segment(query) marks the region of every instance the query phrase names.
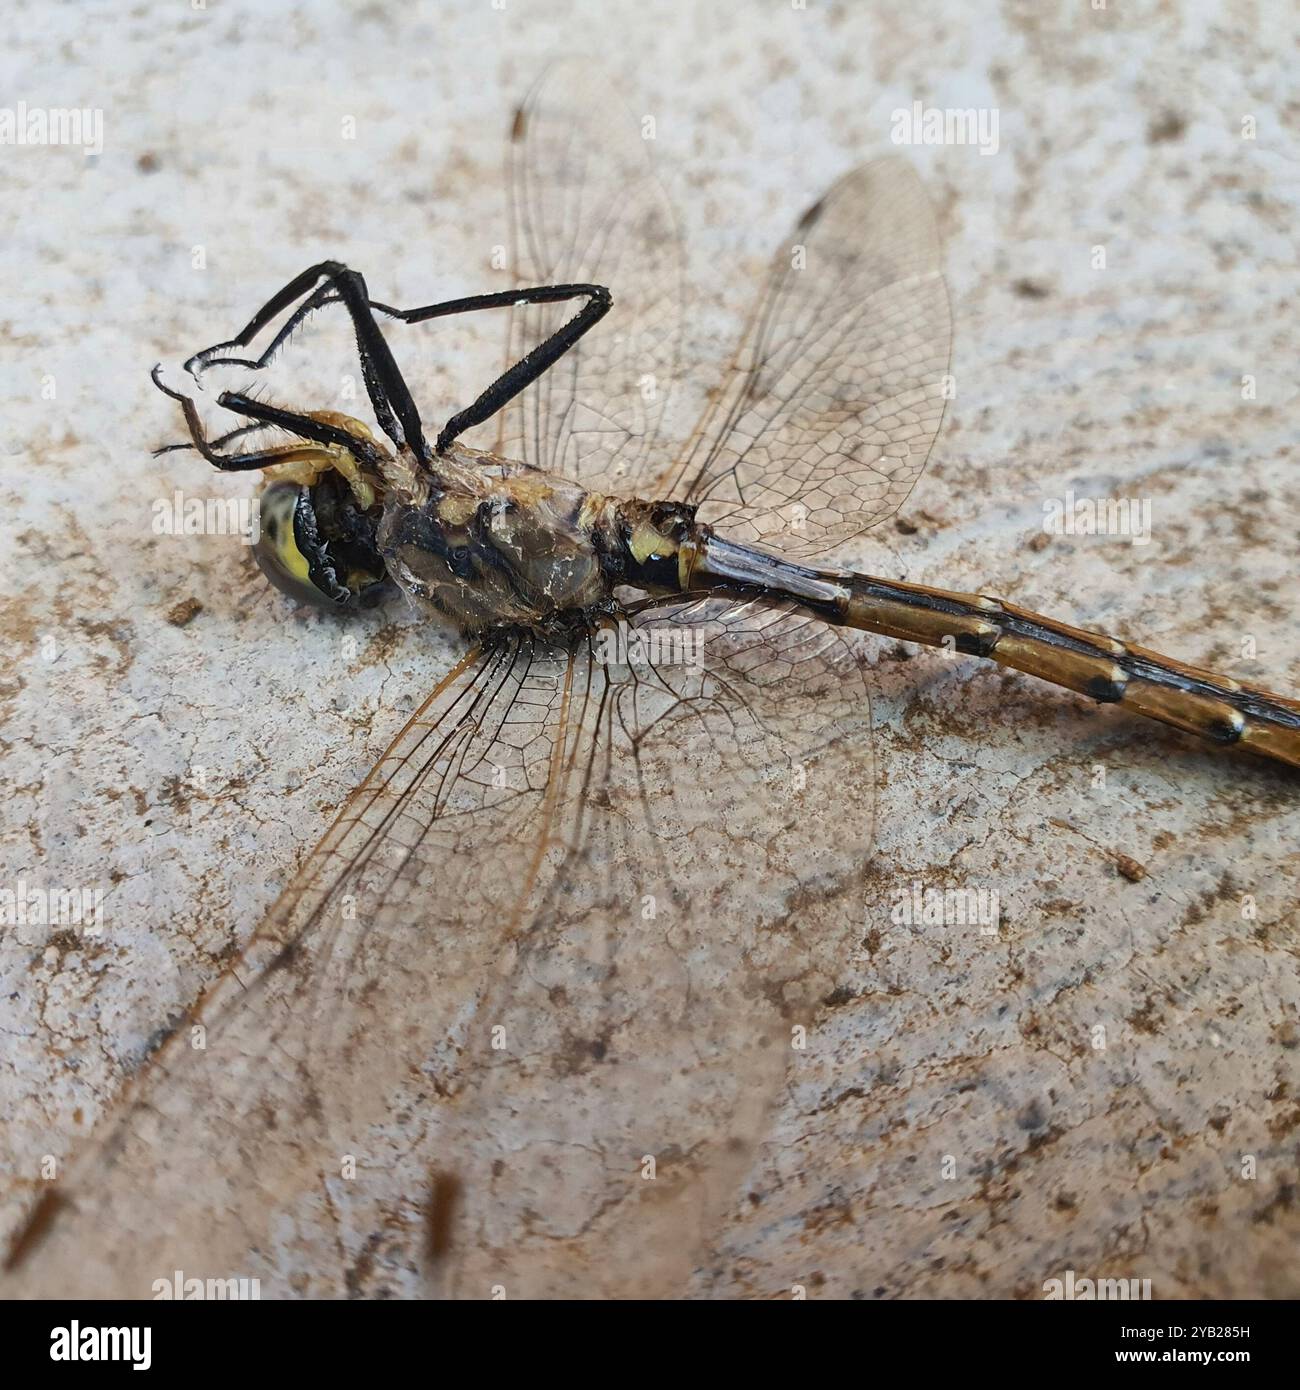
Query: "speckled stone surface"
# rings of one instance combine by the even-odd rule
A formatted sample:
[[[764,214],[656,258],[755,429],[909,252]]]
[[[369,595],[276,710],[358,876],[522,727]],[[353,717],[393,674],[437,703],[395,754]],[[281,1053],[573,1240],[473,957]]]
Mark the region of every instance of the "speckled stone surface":
[[[891,112],[912,104],[997,109],[997,153],[956,145],[907,148],[935,199],[953,304],[955,397],[929,467],[900,518],[850,556],[878,575],[993,594],[1285,692],[1300,687],[1296,472],[1300,185],[1295,109],[1296,13],[1279,3],[862,7],[488,4],[461,7],[127,6],[19,7],[0,64],[6,101],[102,109],[103,151],[1,145],[0,474],[9,543],[0,589],[8,661],[1,686],[3,880],[104,892],[103,936],[6,925],[0,945],[0,1162],[8,1227],[39,1191],[39,1162],[91,1131],[156,1032],[218,972],[409,710],[455,658],[455,640],[381,613],[348,628],[289,609],[229,538],[154,536],[151,506],[178,485],[238,497],[249,484],[211,478],[192,455],[149,456],[177,431],[147,368],[235,326],[269,289],[327,254],[365,268],[388,302],[412,303],[499,287],[491,249],[502,241],[501,146],[512,108],[551,54],[572,48],[607,56],[635,108],[656,115],[658,168],[683,217],[693,283],[736,309],[789,221],[847,167],[890,147]],[[980,663],[862,637],[876,687],[879,846],[866,883],[860,942],[791,1071],[766,1142],[687,1292],[705,1296],[1039,1296],[1053,1277],[1150,1278],[1153,1296],[1298,1296],[1296,1182],[1300,1145],[1299,780]],[[1044,504],[1068,494],[1150,500],[1151,540],[1043,534]],[[997,894],[998,932],[900,922],[894,905],[915,885]],[[495,364],[496,339],[448,325],[436,386],[453,402]],[[721,357],[725,315],[701,315],[690,349],[700,367]]]

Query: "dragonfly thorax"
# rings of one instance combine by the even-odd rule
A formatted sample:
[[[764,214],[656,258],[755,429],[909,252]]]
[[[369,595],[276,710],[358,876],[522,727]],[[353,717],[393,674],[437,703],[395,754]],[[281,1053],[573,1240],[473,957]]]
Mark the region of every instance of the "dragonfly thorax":
[[[613,609],[612,587],[603,558],[616,514],[615,504],[568,481],[477,451],[459,447],[435,460],[429,473],[391,479],[376,539],[390,575],[413,602],[430,607],[468,633],[503,627],[525,627],[551,635]]]

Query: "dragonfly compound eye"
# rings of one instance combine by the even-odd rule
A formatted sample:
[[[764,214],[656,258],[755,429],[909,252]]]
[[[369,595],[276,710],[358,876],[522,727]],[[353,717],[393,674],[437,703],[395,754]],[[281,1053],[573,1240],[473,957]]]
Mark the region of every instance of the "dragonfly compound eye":
[[[373,542],[376,519],[358,509],[346,484],[331,473],[309,487],[289,482],[273,482],[260,495],[260,535],[253,552],[263,574],[277,588],[298,602],[334,610],[373,607],[390,588],[384,565]]]

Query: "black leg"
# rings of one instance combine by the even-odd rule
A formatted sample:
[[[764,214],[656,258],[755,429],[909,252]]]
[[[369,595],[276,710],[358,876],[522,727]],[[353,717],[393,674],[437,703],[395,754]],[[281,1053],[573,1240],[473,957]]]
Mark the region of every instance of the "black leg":
[[[249,416],[259,422],[256,429],[265,424],[275,424],[300,435],[309,442],[302,445],[278,445],[254,452],[226,455],[219,452],[219,445],[255,426],[242,427],[212,442],[207,439],[199,413],[192,399],[165,385],[161,378],[161,366],[155,366],[152,375],[155,385],[166,395],[180,403],[195,449],[212,465],[222,471],[252,471],[276,464],[304,460],[318,461],[322,457],[320,449],[312,449],[312,444],[342,444],[360,458],[374,450],[344,430],[228,392],[222,393],[217,402],[224,408]]]
[[[309,313],[329,302],[342,301],[352,320],[364,380],[378,423],[397,447],[406,442],[423,462],[430,457],[417,408],[389,348],[371,312],[365,282],[360,273],[331,260],[312,267],[295,278],[262,306],[237,336],[190,356],[184,368],[195,376],[207,366],[234,365],[258,370],[265,367],[285,340]],[[326,281],[303,301],[266,350],[256,359],[217,355],[233,348],[244,347],[274,318],[324,277]]]
[[[470,297],[405,311],[371,301],[371,308],[409,324],[460,313],[499,307],[510,307],[521,302],[544,304],[584,297],[589,301],[577,315],[497,378],[471,405],[450,419],[439,434],[435,448],[441,454],[464,431],[488,419],[547,370],[608,312],[613,299],[608,288],[588,283],[524,288]]]
[[[235,340],[214,345],[190,357],[184,364],[184,368],[197,379],[201,372],[210,366],[238,366],[256,370],[264,369],[276,355],[285,342],[310,314],[325,305],[340,302],[333,281],[328,281],[305,298],[265,350],[256,359],[231,356],[216,356],[212,355],[241,344]],[[249,326],[255,334],[262,326],[260,314]]]
[[[218,405],[266,425],[275,425],[310,441],[324,445],[340,445],[352,453],[357,460],[379,471],[384,456],[376,446],[342,428],[300,413],[290,411],[255,400],[240,393],[226,391],[217,398]]]
[[[485,421],[544,373],[609,311],[613,299],[606,287],[588,284],[530,287],[463,298],[404,311],[369,299],[362,275],[330,260],[304,271],[268,301],[236,337],[193,355],[184,365],[193,374],[211,365],[236,365],[258,370],[266,366],[280,346],[308,314],[329,303],[342,301],[353,322],[365,384],[380,425],[397,446],[407,441],[422,462],[430,458],[418,411],[371,310],[410,324],[461,313],[525,303],[545,304],[585,297],[589,302],[567,323],[505,371],[464,410],[449,419],[437,438],[436,449],[442,453],[464,431]],[[259,359],[217,356],[231,348],[244,347],[278,314],[324,278],[325,282],[308,294]]]
[[[356,271],[344,271],[336,281],[340,295],[353,320],[364,379],[380,424],[395,444],[408,443],[418,459],[427,462],[429,454],[417,408],[386,341],[371,312],[364,279]],[[401,429],[393,428],[398,421]]]
[[[248,425],[237,427],[214,440],[209,441],[209,447],[217,451],[243,435],[263,429],[264,425],[258,421]],[[158,457],[169,452],[197,449],[193,442],[174,444],[160,447],[152,451],[152,457]]]
[[[325,277],[328,281],[320,290],[331,290],[333,279],[345,269],[340,262],[326,261],[309,268],[287,284],[262,306],[237,336],[194,354],[183,365],[191,375],[209,365],[225,364],[246,366],[255,369],[264,367],[284,339],[311,309],[305,304],[300,306],[287,326],[277,337],[269,349],[257,360],[234,358],[215,358],[216,354],[231,348],[246,347],[261,329],[281,312]]]

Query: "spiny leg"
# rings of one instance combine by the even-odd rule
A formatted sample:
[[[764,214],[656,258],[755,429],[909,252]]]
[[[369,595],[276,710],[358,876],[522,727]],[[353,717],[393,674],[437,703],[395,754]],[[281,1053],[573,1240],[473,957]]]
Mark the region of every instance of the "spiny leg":
[[[339,262],[327,261],[308,268],[283,287],[264,304],[236,336],[192,355],[184,364],[185,370],[194,376],[196,366],[201,371],[204,367],[218,362],[257,368],[264,367],[285,334],[305,316],[306,306],[301,306],[292,319],[290,328],[278,335],[275,343],[256,361],[241,358],[215,359],[215,354],[237,347],[246,347],[261,329],[290,304],[316,285],[322,276],[328,276],[330,282],[344,267]],[[328,283],[323,289],[332,287]]]
[[[191,398],[167,386],[161,379],[161,366],[155,366],[151,377],[158,389],[181,405],[194,448],[219,471],[252,471],[276,464],[302,461],[332,464],[333,460],[319,448],[311,445],[340,444],[358,454],[363,454],[367,446],[348,432],[291,412],[282,411],[231,392],[224,392],[217,403],[237,413],[247,415],[258,421],[258,429],[267,423],[278,425],[302,436],[310,442],[302,445],[277,445],[257,451],[227,455],[219,452],[220,444],[252,427],[242,427],[214,441],[208,441],[198,410]]]
[[[352,319],[364,378],[379,423],[396,445],[407,439],[423,462],[429,458],[418,411],[371,309],[410,325],[456,314],[523,303],[545,304],[584,296],[589,302],[570,320],[491,383],[468,408],[451,417],[438,436],[436,447],[442,453],[464,431],[485,421],[545,372],[608,312],[613,300],[607,287],[589,284],[530,287],[461,298],[405,311],[368,299],[363,276],[332,260],[307,269],[265,303],[236,337],[193,355],[184,365],[191,373],[211,365],[238,365],[260,371],[307,315],[326,304],[342,300]],[[258,359],[216,356],[230,348],[246,346],[266,324],[325,275],[328,279],[304,300]]]
[[[363,439],[352,433],[323,425],[318,419],[270,406],[238,393],[225,392],[218,399],[218,405],[253,417],[252,423],[239,426],[208,442],[210,449],[219,449],[243,436],[264,430],[270,423],[301,434],[309,427],[314,433],[310,437],[326,442],[342,444],[363,461],[378,466],[381,455]],[[193,442],[162,446],[152,451],[152,456],[157,457],[169,452],[197,449]],[[176,397],[174,393],[157,383],[166,394]]]
[[[193,354],[183,365],[193,375],[212,365],[234,365],[259,370],[265,367],[285,340],[308,314],[327,303],[341,301],[352,319],[363,377],[378,423],[397,447],[406,442],[423,462],[430,457],[418,410],[388,345],[374,319],[363,276],[338,262],[326,261],[304,271],[265,303],[236,337]],[[261,329],[323,277],[325,281],[301,304],[265,351],[256,359],[220,355],[231,348],[246,347]]]
[[[442,453],[464,431],[487,420],[540,376],[579,340],[611,308],[612,296],[606,287],[590,284],[527,287],[466,297],[406,310],[367,299],[367,307],[409,325],[458,314],[525,303],[546,304],[584,297],[589,301],[578,314],[489,385],[470,406],[447,422],[437,439],[436,451]],[[266,365],[284,341],[307,315],[331,301],[337,277],[329,280],[303,302],[259,359],[212,358],[208,355],[232,344],[223,344],[191,358],[186,366],[201,358],[205,365],[232,364],[260,369]],[[286,304],[284,290],[257,315],[240,337],[245,342]],[[337,263],[323,263],[335,266],[339,275],[355,276],[364,291],[364,282],[357,272],[349,272]],[[365,344],[358,329],[358,344],[364,372],[367,366]],[[300,288],[302,277],[285,289]]]
[[[209,442],[209,446],[216,451],[238,438],[266,428],[261,422],[254,422],[247,425],[237,427]],[[196,445],[191,442],[162,446],[152,451],[152,457],[158,457],[169,452],[196,449]]]
[[[273,425],[322,445],[337,445],[347,450],[360,462],[378,471],[385,456],[378,446],[355,433],[315,416],[287,410],[254,399],[237,392],[225,391],[217,399],[218,405],[233,412],[247,416],[263,425]]]
[[[545,372],[608,312],[613,300],[608,288],[590,283],[525,288],[468,297],[410,310],[401,310],[371,301],[371,308],[411,325],[443,316],[526,303],[546,304],[584,296],[589,301],[572,319],[519,360],[486,388],[469,407],[452,417],[439,433],[435,449],[442,454],[462,432],[488,419]]]
[[[193,355],[182,365],[195,379],[205,369],[212,366],[238,366],[256,370],[264,369],[272,360],[283,345],[309,315],[326,305],[340,302],[334,281],[330,279],[303,300],[263,352],[256,358],[212,355],[234,346],[244,345],[237,340],[216,344]],[[241,338],[251,330],[254,335],[263,325],[260,312],[242,333]]]

